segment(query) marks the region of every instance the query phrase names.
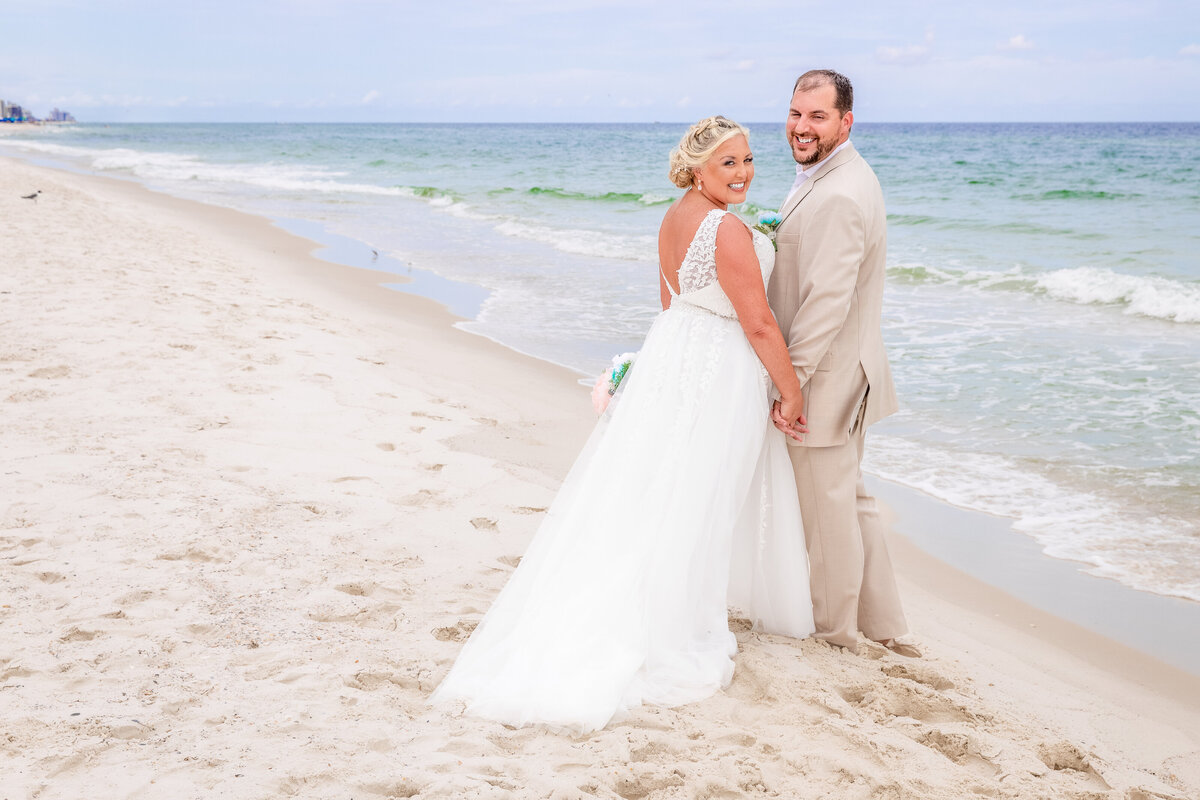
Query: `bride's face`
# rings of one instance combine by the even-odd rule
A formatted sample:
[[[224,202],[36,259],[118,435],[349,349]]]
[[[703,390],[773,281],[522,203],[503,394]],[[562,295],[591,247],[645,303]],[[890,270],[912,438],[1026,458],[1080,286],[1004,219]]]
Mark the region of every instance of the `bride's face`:
[[[739,134],[724,142],[701,168],[697,169],[695,173],[700,182],[701,192],[715,203],[722,206],[743,203],[746,199],[747,192],[754,176],[753,156],[745,136]]]

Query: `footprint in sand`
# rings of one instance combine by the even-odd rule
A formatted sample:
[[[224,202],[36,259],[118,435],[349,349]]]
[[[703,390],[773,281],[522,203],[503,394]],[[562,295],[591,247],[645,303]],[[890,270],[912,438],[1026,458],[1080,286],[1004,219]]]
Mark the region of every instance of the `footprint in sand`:
[[[155,593],[144,589],[131,592],[120,597],[115,600],[116,604],[120,606],[135,605],[146,601],[156,596]]]
[[[59,641],[64,642],[73,642],[90,641],[101,635],[99,631],[90,631],[81,629],[76,626],[71,626],[59,637]]]
[[[50,394],[40,389],[33,389],[14,393],[10,395],[6,398],[6,402],[34,402],[50,398]]]
[[[460,620],[453,626],[437,628],[432,631],[433,636],[440,641],[453,641],[457,642],[466,640],[479,622],[470,620]]]
[[[358,596],[369,597],[376,591],[377,585],[375,582],[366,580],[345,583],[335,586],[335,590],[352,596]]]
[[[1094,763],[1098,759],[1092,754],[1086,754],[1073,744],[1066,741],[1042,744],[1037,750],[1037,754],[1042,763],[1054,771],[1061,772],[1070,770],[1088,776],[1089,781],[1104,789],[1112,788],[1100,774]]]
[[[838,688],[838,693],[848,704],[871,714],[878,722],[885,723],[894,717],[906,717],[927,723],[960,722],[974,721],[978,717],[963,706],[922,684],[900,679],[884,685],[871,685]]]
[[[411,506],[424,506],[435,500],[437,494],[431,490],[423,489],[417,492],[401,498],[397,501],[400,505]]]
[[[183,550],[177,550],[159,554],[155,559],[166,561],[188,561],[209,563],[227,561],[227,556],[216,548],[192,545]]]
[[[352,676],[345,678],[343,682],[346,686],[364,691],[376,691],[391,685],[404,689],[426,692],[426,687],[421,676],[408,675],[393,671],[382,671],[362,670]]]
[[[1000,754],[998,749],[992,750],[982,746],[972,737],[962,732],[933,729],[926,731],[914,739],[918,743],[923,745],[941,754],[956,764],[966,767],[982,777],[992,777],[999,771],[999,767],[990,760]]]
[[[425,785],[414,780],[402,778],[398,781],[360,784],[360,788],[365,792],[387,798],[409,798],[418,796],[425,789]]]
[[[60,379],[70,376],[70,368],[65,365],[56,365],[58,366],[40,368],[28,373],[28,377],[48,379]]]
[[[470,524],[478,530],[491,530],[493,531],[498,529],[498,524],[496,520],[484,517],[477,517],[470,520]]]
[[[682,786],[685,779],[675,771],[666,775],[651,775],[619,778],[612,789],[625,800],[640,800],[654,793]],[[696,796],[710,798],[736,798],[746,796],[721,781],[711,780]]]
[[[35,674],[34,671],[23,666],[18,662],[9,661],[0,670],[0,683],[13,679],[29,677]]]
[[[954,689],[955,685],[952,681],[925,665],[897,663],[883,666],[881,671],[890,677],[908,679],[925,685],[935,690],[940,691]]]

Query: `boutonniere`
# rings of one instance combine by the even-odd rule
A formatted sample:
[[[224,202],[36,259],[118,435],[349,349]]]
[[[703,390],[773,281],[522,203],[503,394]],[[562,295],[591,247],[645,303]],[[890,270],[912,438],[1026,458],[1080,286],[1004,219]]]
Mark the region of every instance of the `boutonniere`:
[[[764,214],[759,217],[759,222],[752,227],[768,237],[775,249],[777,250],[776,237],[777,230],[783,219],[777,214]]]

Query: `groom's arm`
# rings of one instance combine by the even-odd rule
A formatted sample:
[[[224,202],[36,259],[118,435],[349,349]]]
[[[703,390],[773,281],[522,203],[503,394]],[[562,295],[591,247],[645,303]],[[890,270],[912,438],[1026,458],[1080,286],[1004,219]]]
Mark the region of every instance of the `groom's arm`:
[[[865,228],[863,212],[858,203],[843,193],[824,197],[818,206],[810,211],[800,238],[799,259],[799,308],[788,329],[789,354],[802,385],[807,384],[845,322],[857,284],[859,271],[865,255]]]

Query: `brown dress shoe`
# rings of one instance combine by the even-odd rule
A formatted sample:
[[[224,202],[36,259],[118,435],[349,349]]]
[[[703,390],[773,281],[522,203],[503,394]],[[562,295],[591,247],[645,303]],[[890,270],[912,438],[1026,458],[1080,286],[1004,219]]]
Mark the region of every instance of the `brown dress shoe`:
[[[898,655],[910,658],[921,658],[922,654],[920,650],[912,644],[901,642],[897,639],[891,639],[883,641],[876,642]]]

